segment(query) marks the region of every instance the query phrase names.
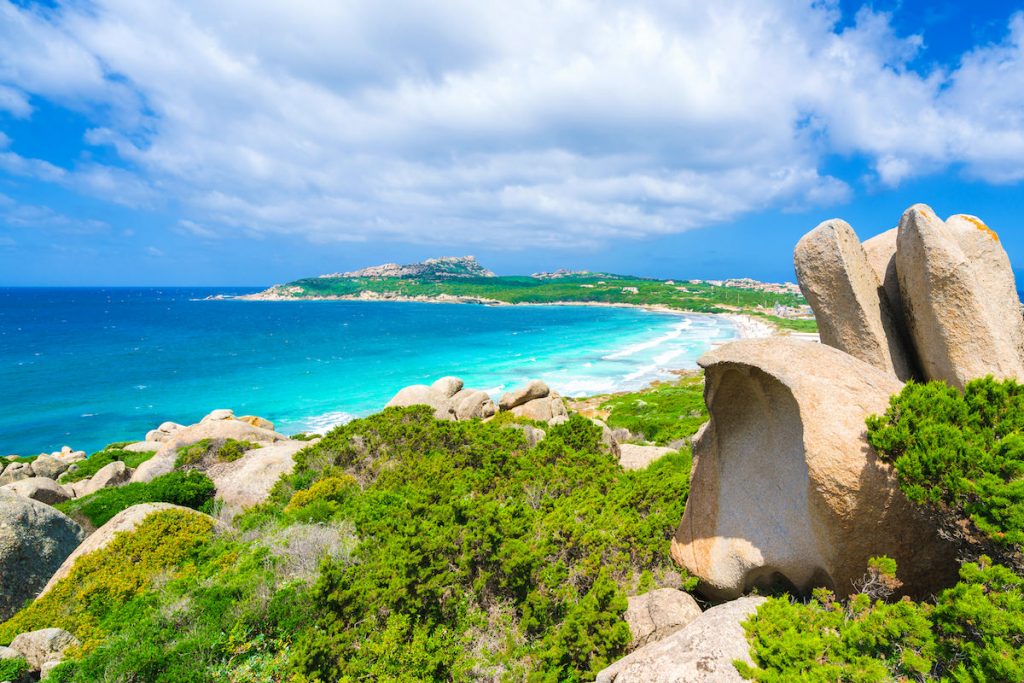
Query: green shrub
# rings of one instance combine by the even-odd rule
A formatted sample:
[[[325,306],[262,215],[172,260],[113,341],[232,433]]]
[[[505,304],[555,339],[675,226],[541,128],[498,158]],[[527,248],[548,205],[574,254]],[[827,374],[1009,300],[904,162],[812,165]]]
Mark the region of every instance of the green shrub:
[[[1022,570],[1019,547],[1024,541],[1024,387],[1011,380],[998,382],[989,377],[968,382],[963,393],[940,382],[922,384],[908,383],[902,391],[892,398],[884,416],[868,418],[868,438],[882,459],[893,464],[897,472],[900,486],[910,500],[932,510],[948,536],[959,539],[964,546],[975,546],[967,552],[976,557],[982,553],[988,553]],[[965,519],[972,523],[976,531],[962,524]]]
[[[0,659],[0,680],[5,681],[19,681],[21,677],[27,673],[29,669],[26,661],[22,658],[17,658],[13,659]]]
[[[61,477],[61,483],[67,484],[89,478],[96,474],[101,468],[113,462],[118,461],[124,462],[126,467],[134,469],[155,455],[155,451],[137,452],[127,451],[112,445],[75,464],[76,469],[72,472],[68,472]]]
[[[709,417],[703,399],[703,381],[701,377],[688,377],[674,384],[659,384],[652,388],[638,392],[617,395],[602,404],[601,408],[610,411],[606,423],[613,428],[625,428],[646,439],[662,445],[692,436]]]
[[[579,415],[549,429],[547,438],[531,450],[520,432],[489,423],[436,421],[425,407],[387,410],[330,432],[320,443],[297,454],[295,471],[274,490],[271,505],[249,515],[265,524],[287,504],[290,515],[311,512],[353,522],[359,542],[348,561],[327,562],[310,598],[320,612],[293,642],[293,665],[303,680],[344,680],[367,676],[380,679],[439,680],[497,676],[503,671],[534,680],[571,681],[587,679],[624,652],[630,636],[622,618],[626,591],[635,589],[642,575],[679,582],[667,550],[685,501],[690,463],[688,452],[667,456],[640,472],[625,472],[600,447],[600,429]]]
[[[97,529],[119,512],[136,504],[154,502],[171,503],[207,512],[215,493],[215,486],[207,476],[200,472],[179,472],[175,471],[158,477],[147,483],[132,483],[122,486],[106,488],[85,496],[60,503],[55,507],[71,517],[85,521]]]
[[[259,448],[260,444],[232,439],[214,439],[206,438],[189,445],[179,448],[175,464],[175,468],[194,467],[212,464],[218,462],[232,462],[242,457],[246,451]]]

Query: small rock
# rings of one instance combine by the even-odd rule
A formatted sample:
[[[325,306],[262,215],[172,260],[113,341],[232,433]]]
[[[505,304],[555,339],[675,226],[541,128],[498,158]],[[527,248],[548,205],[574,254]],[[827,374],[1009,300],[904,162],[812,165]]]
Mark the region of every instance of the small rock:
[[[180,424],[173,422],[169,421],[165,421],[158,427],[158,431],[169,434],[184,428],[184,426]]]
[[[692,596],[685,592],[671,588],[664,588],[628,598],[628,608],[623,616],[629,625],[633,639],[629,647],[630,650],[661,640],[691,623],[703,613],[700,607]]]
[[[200,421],[202,422],[230,420],[234,418],[233,410],[229,409],[218,409],[213,411]]]
[[[670,453],[676,452],[675,450],[667,447],[629,444],[620,444],[619,447],[620,452],[619,463],[625,470],[637,470],[644,469],[653,462]]]
[[[56,659],[45,662],[40,668],[40,680],[45,681],[53,669],[60,665],[62,663],[62,659]]]
[[[51,479],[55,479],[67,469],[70,463],[56,457],[48,455],[40,455],[32,464],[32,470],[34,475],[38,477],[46,477]]]
[[[29,463],[19,462],[15,462],[8,465],[0,475],[0,486],[29,478],[34,475]]]
[[[485,419],[491,417],[497,412],[497,408],[488,394],[484,391],[469,389],[462,389],[451,397],[450,404],[456,420],[479,419]]]
[[[121,461],[113,461],[103,467],[86,482],[84,486],[76,486],[77,482],[72,485],[76,493],[76,497],[81,497],[95,492],[101,489],[116,486],[128,482],[132,475],[132,471]]]
[[[47,628],[20,634],[12,640],[10,647],[23,655],[26,661],[33,670],[38,670],[47,662],[60,659],[62,654],[68,647],[79,644],[78,640],[69,632],[59,628]]]
[[[513,423],[508,425],[508,428],[515,429],[523,432],[525,438],[528,444],[531,448],[535,446],[546,437],[546,432],[543,430],[529,425],[517,424]]]

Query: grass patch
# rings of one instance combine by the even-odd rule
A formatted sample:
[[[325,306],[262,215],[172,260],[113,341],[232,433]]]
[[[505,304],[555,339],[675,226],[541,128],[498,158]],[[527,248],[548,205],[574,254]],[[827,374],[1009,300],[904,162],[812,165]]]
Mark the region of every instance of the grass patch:
[[[154,502],[166,502],[206,511],[211,503],[215,492],[214,484],[205,474],[198,472],[172,472],[145,483],[140,482],[102,489],[89,495],[63,502],[54,507],[75,519],[86,522],[94,528],[100,527],[119,512],[136,504]]]
[[[675,383],[663,383],[642,391],[614,396],[601,404],[601,408],[610,411],[606,423],[613,428],[625,428],[649,441],[662,445],[692,436],[709,417],[703,398],[703,377],[686,377]]]
[[[232,439],[214,439],[206,438],[184,447],[179,448],[175,464],[175,468],[207,466],[217,463],[232,462],[241,458],[246,451],[261,448],[260,444]]]
[[[66,472],[60,479],[61,483],[67,484],[90,478],[105,466],[116,461],[121,461],[129,468],[133,469],[154,456],[156,451],[139,452],[127,451],[120,448],[121,444],[113,444],[81,461],[74,464],[75,470]]]

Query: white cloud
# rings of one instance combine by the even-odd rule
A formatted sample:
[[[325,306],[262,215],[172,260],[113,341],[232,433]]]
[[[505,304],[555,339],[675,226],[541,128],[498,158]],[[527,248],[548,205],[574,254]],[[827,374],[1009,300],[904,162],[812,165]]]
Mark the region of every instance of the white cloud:
[[[87,113],[93,123],[85,142],[112,147],[132,171],[89,163],[67,170],[2,151],[0,168],[14,174],[43,178],[131,206],[152,206],[162,195],[181,209],[179,229],[204,239],[225,233],[303,235],[314,241],[387,239],[519,247],[527,245],[574,246],[703,227],[768,207],[794,209],[846,201],[852,188],[820,170],[826,153],[862,154],[872,159],[879,181],[890,185],[958,163],[969,174],[997,183],[1024,179],[1024,17],[1015,16],[1005,43],[975,48],[954,71],[913,72],[908,66],[927,36],[895,36],[887,16],[862,9],[853,25],[837,33],[835,3],[749,0],[727,3],[649,1],[637,3],[523,0],[514,3],[444,2],[340,3],[255,1],[218,3],[97,0],[41,11],[0,4],[0,37],[9,46],[0,62],[0,109],[6,92],[46,97]]]

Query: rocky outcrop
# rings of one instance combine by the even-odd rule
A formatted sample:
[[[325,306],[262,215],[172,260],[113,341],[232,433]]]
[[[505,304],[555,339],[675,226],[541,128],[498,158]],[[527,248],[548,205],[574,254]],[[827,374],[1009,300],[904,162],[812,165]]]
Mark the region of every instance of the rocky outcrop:
[[[550,392],[550,388],[543,382],[539,380],[531,380],[523,387],[519,389],[505,393],[501,398],[499,402],[499,406],[502,411],[507,411],[525,404],[534,400],[543,398],[549,396]]]
[[[522,388],[508,392],[502,396],[498,404],[501,411],[509,411],[515,416],[538,421],[548,422],[555,418],[568,415],[564,401],[557,392],[552,391],[545,383],[539,380],[531,380]]]
[[[648,465],[664,456],[677,450],[672,448],[649,445],[621,444],[618,446],[620,453],[619,462],[623,469],[630,470],[638,470],[646,468]]]
[[[824,585],[844,595],[863,574],[870,556],[886,554],[897,561],[908,593],[920,596],[945,586],[957,574],[953,549],[939,538],[935,530],[900,491],[891,468],[880,461],[865,440],[865,417],[885,411],[890,396],[902,388],[893,376],[831,347],[778,338],[733,342],[708,353],[698,361],[706,371],[705,398],[712,418],[695,444],[691,489],[681,524],[672,543],[673,558],[701,579],[701,591],[716,599],[732,599],[756,587],[784,587],[800,593]]]
[[[85,537],[81,527],[71,519],[48,505],[0,489],[0,580],[0,621],[7,619],[29,599],[34,598],[53,573]]]
[[[27,479],[35,475],[34,474],[29,463],[16,461],[7,466],[0,475],[0,486]]]
[[[456,420],[479,419],[486,419],[496,414],[497,408],[488,394],[482,390],[462,389],[451,396],[450,404],[452,413]]]
[[[916,372],[898,323],[884,289],[855,233],[845,221],[830,220],[822,223],[801,238],[794,252],[794,263],[801,290],[814,311],[818,325],[821,342],[843,351],[903,380],[914,377]]]
[[[701,615],[701,610],[695,599],[686,592],[670,588],[664,588],[628,598],[628,606],[624,617],[630,628],[632,639],[629,649],[632,650],[661,640],[691,623]]]
[[[61,660],[65,650],[73,645],[80,645],[79,641],[70,633],[60,628],[46,628],[17,635],[11,642],[10,647],[22,655],[31,669],[38,671],[48,662]]]
[[[900,222],[897,237],[896,267],[909,330],[926,380],[944,380],[960,389],[971,379],[991,374],[998,378],[1024,378],[1024,364],[1020,350],[1022,320],[1012,272],[994,233],[978,221],[976,225],[969,217],[955,217],[948,226],[927,206],[919,204],[907,209]]]
[[[916,368],[916,355],[913,350],[906,321],[896,268],[897,228],[893,228],[863,242],[863,248],[870,265],[882,287],[883,292],[900,333],[901,337],[907,345],[908,354],[913,355]]]
[[[295,441],[284,441],[246,452],[243,457],[232,462],[214,464],[206,472],[216,486],[216,497],[224,502],[226,509],[236,511],[256,505],[265,501],[274,485],[282,475],[290,473],[294,467],[294,457],[296,453],[315,442]]]
[[[659,641],[640,648],[598,673],[595,683],[739,683],[743,680],[733,665],[733,660],[742,660],[752,665],[748,644],[741,624],[766,600],[762,597],[746,597],[708,609],[685,627]]]
[[[408,407],[416,405],[425,405],[433,409],[436,419],[454,419],[450,404],[450,397],[428,385],[412,385],[402,389],[387,403],[385,407]]]
[[[484,391],[465,388],[462,379],[450,376],[441,378],[430,385],[414,385],[403,388],[388,402],[387,407],[406,407],[416,405],[426,405],[434,410],[434,414],[437,419],[453,420],[486,419],[496,414],[498,410],[489,395]]]
[[[48,505],[55,505],[70,499],[70,496],[61,485],[49,478],[35,476],[5,485],[0,488]]]
[[[114,539],[117,533],[134,531],[150,514],[166,510],[176,510],[204,516],[203,513],[184,507],[168,503],[145,503],[132,506],[118,513],[74,548],[50,575],[39,593],[40,597],[48,592],[60,581],[69,575],[77,560],[87,554],[103,549]]]

